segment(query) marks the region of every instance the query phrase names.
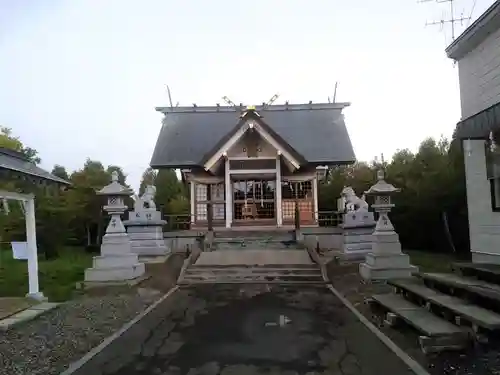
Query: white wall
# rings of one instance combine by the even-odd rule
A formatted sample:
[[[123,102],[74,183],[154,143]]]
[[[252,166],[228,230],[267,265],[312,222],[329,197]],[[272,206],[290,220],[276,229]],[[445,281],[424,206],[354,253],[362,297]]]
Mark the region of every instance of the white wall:
[[[470,244],[473,262],[477,262],[500,263],[500,212],[492,212],[490,185],[486,172],[485,140],[471,140],[463,142],[469,142],[470,153],[467,151],[468,147],[464,144],[464,152],[468,209],[470,240]]]
[[[500,102],[500,29],[491,35],[477,47],[461,59],[458,63],[459,72],[462,119],[467,118],[499,102]]]

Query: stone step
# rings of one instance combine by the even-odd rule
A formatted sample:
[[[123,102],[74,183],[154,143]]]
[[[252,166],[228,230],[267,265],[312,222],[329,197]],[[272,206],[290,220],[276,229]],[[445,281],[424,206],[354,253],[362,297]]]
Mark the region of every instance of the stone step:
[[[372,301],[390,311],[387,315],[386,323],[392,326],[396,324],[399,318],[426,336],[420,336],[419,341],[422,349],[425,353],[432,352],[438,352],[444,350],[450,350],[463,349],[467,345],[468,337],[468,333],[464,330],[449,322],[436,316],[427,310],[408,301],[399,295],[391,293],[387,294],[372,295]]]
[[[457,291],[470,297],[477,297],[494,302],[496,305],[500,304],[500,285],[495,284],[469,277],[461,276],[450,273],[421,273],[416,275],[421,278],[424,282],[427,285],[446,292],[450,294],[456,294]]]
[[[186,272],[184,275],[184,279],[195,280],[220,280],[224,279],[241,280],[263,280],[278,279],[290,281],[299,280],[323,281],[321,274],[317,275],[282,275],[278,274],[260,275],[224,275],[202,274],[193,275]]]
[[[459,322],[463,320],[469,322],[478,327],[488,330],[496,330],[500,329],[500,315],[493,312],[472,304],[462,299],[441,293],[429,288],[423,284],[417,278],[408,280],[392,280],[388,283],[393,286],[399,291],[403,292],[409,297],[413,296],[425,301],[426,305],[429,309],[436,307],[440,309],[444,309],[445,313],[450,313],[454,315],[455,319],[459,318]]]
[[[321,285],[327,283],[324,281],[316,281],[302,280],[298,281],[276,280],[242,280],[226,279],[210,280],[206,281],[196,280],[184,280],[179,281],[177,285],[186,287],[188,286],[202,284],[268,284],[291,285]]]
[[[476,264],[470,263],[457,263],[452,264],[453,269],[463,276],[472,277],[488,282],[500,285],[500,265],[496,264],[492,264],[480,263]]]
[[[294,231],[280,230],[261,231],[239,230],[235,230],[231,231],[215,231],[215,238],[288,238],[292,239],[296,237]]]
[[[204,269],[221,269],[240,268],[245,269],[251,268],[274,269],[317,269],[317,265],[312,263],[310,264],[271,264],[273,263],[255,265],[249,264],[201,264],[195,263],[188,268],[191,269],[195,268]]]
[[[185,271],[193,274],[205,273],[209,272],[215,274],[276,274],[285,275],[292,274],[296,275],[321,274],[321,270],[313,266],[309,268],[274,268],[266,267],[268,268],[258,267],[243,267],[221,268],[212,268],[208,270],[205,268],[190,267]]]

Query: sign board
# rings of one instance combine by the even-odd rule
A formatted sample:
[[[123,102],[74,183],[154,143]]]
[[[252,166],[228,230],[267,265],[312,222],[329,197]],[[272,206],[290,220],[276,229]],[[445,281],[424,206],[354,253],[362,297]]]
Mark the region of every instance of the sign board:
[[[12,249],[13,253],[13,258],[19,260],[27,260],[28,258],[28,246],[27,242],[11,242]]]

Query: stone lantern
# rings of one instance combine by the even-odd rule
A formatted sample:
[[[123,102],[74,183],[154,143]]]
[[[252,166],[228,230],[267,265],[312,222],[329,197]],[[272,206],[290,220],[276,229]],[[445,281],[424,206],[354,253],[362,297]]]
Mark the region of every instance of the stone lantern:
[[[360,273],[363,278],[367,280],[383,280],[393,278],[400,278],[411,277],[413,273],[418,272],[418,268],[410,264],[410,260],[408,255],[402,253],[398,234],[396,233],[388,215],[394,205],[391,201],[391,196],[402,190],[386,182],[383,170],[377,171],[377,183],[371,187],[365,194],[374,197],[374,203],[371,207],[379,214],[379,217],[372,235],[373,240],[372,247],[372,251],[366,255],[365,262],[360,264]]]
[[[139,262],[138,255],[132,252],[130,239],[121,220],[121,216],[128,208],[125,204],[124,199],[133,193],[131,189],[123,186],[118,181],[118,174],[115,170],[112,174],[112,182],[96,193],[99,195],[107,197],[107,203],[103,208],[111,217],[104,236],[102,240],[101,251],[101,255],[93,258],[93,267],[85,271],[85,284],[113,282],[131,282],[138,279],[144,274],[145,270],[144,264]]]

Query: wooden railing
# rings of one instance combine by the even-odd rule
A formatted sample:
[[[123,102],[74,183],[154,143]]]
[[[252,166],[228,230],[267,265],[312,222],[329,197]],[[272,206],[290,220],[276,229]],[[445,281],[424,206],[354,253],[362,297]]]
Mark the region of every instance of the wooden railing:
[[[164,227],[164,231],[172,231],[189,230],[191,225],[191,215],[189,214],[179,214],[175,215],[163,215],[163,219],[167,221],[167,223]]]

